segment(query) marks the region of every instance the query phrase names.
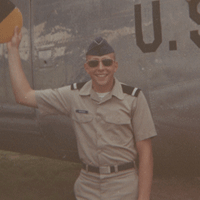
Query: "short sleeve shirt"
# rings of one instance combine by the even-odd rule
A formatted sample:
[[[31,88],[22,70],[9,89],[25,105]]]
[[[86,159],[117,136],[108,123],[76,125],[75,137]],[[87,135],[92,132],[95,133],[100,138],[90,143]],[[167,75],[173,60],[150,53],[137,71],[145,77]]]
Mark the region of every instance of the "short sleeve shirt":
[[[42,115],[59,114],[63,114],[68,116],[72,119],[77,141],[79,156],[82,162],[95,166],[114,165],[130,162],[136,159],[137,155],[135,144],[136,142],[156,136],[156,131],[146,99],[141,91],[137,97],[127,94],[123,92],[121,83],[115,78],[115,83],[111,92],[102,99],[100,99],[96,92],[92,88],[92,81],[87,82],[81,89],[72,89],[71,86],[67,86],[57,89],[51,89],[36,91],[36,98],[38,107]]]

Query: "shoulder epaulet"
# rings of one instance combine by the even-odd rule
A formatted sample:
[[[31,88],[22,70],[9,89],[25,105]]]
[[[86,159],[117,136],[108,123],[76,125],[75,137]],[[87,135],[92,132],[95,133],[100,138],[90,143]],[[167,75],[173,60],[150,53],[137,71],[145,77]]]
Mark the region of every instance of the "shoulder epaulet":
[[[73,83],[71,86],[71,90],[77,90],[78,89],[79,90],[84,86],[86,82],[81,82],[83,83]]]
[[[129,86],[122,84],[121,84],[123,92],[127,94],[131,95],[135,97],[138,97],[139,93],[140,93],[141,89],[134,87]]]

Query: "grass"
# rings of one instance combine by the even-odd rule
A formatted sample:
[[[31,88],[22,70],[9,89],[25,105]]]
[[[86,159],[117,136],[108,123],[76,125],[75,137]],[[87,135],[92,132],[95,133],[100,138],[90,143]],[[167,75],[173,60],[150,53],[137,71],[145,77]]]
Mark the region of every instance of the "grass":
[[[78,176],[80,168],[79,164],[72,163],[63,161],[45,158],[19,154],[19,153],[8,152],[4,151],[0,151],[0,199],[3,200],[75,200],[73,193],[73,186],[75,181]]]

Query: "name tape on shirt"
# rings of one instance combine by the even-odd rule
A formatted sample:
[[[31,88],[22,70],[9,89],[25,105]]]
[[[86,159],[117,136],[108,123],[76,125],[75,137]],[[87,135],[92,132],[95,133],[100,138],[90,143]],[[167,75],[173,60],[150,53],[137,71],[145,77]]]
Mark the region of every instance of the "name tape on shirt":
[[[86,110],[76,110],[77,113],[84,114],[88,114],[88,111]]]

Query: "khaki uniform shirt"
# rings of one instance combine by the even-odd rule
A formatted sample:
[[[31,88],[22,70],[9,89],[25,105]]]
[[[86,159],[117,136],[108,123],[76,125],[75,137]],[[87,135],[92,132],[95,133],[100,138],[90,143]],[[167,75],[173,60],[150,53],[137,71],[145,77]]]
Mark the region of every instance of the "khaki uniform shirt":
[[[82,162],[95,166],[114,165],[121,164],[135,160],[137,155],[135,144],[137,142],[152,137],[156,135],[156,133],[154,125],[147,102],[142,92],[139,93],[138,98],[123,92],[121,84],[116,78],[115,80],[115,84],[111,92],[102,99],[101,100],[92,88],[92,82],[90,81],[85,84],[80,90],[76,89],[72,90],[70,86],[66,86],[58,89],[51,89],[36,91],[36,98],[40,113],[44,115],[55,114],[63,114],[68,116],[72,119],[76,136],[79,155]]]

